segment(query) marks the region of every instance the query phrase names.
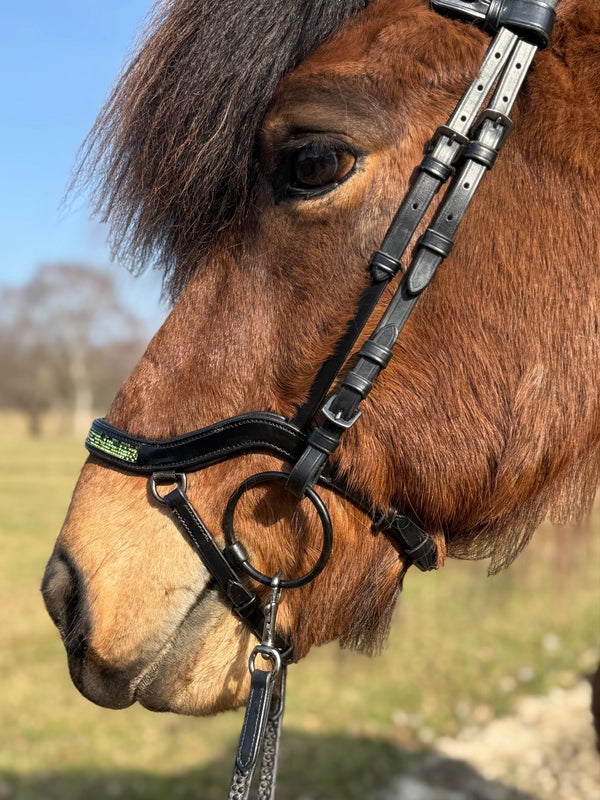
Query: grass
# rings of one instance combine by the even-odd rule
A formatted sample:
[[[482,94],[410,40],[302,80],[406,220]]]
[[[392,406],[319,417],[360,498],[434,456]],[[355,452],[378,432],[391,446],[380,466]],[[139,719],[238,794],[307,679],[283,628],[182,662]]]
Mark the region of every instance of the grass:
[[[374,660],[326,646],[290,670],[288,709],[285,722],[279,798],[296,798],[361,798],[385,786],[420,749],[432,745],[438,736],[455,734],[461,727],[506,712],[519,695],[572,685],[580,674],[592,671],[597,654],[600,607],[600,516],[597,510],[587,533],[541,528],[529,549],[508,572],[487,579],[486,565],[451,562],[442,572],[426,575],[410,571],[388,646],[382,656]],[[236,713],[205,720],[153,714],[137,707],[118,712],[97,708],[79,696],[67,677],[66,660],[59,638],[44,611],[39,591],[40,579],[85,453],[79,442],[51,437],[32,442],[14,426],[5,424],[0,440],[0,531],[3,560],[0,606],[0,680],[3,692],[0,740],[0,796],[26,800],[90,800],[94,798],[222,798],[226,792],[242,716]],[[558,550],[559,535],[570,545]]]

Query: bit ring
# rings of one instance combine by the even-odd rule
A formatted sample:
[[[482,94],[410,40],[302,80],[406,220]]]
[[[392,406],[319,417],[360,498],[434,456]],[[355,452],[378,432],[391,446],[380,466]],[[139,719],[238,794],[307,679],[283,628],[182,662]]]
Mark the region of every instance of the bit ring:
[[[319,495],[312,488],[308,488],[304,497],[310,501],[318,514],[322,527],[322,548],[318,559],[314,565],[306,574],[294,579],[280,579],[279,586],[283,589],[297,588],[306,584],[319,575],[326,565],[331,553],[333,538],[332,523],[326,507]],[[229,551],[236,543],[233,527],[233,522],[236,506],[243,495],[252,488],[274,482],[286,483],[289,475],[283,472],[262,472],[245,479],[231,496],[226,507],[223,519],[223,527],[226,541]],[[237,561],[238,565],[254,580],[266,586],[272,586],[274,579],[255,569],[249,562],[248,558],[240,557]]]

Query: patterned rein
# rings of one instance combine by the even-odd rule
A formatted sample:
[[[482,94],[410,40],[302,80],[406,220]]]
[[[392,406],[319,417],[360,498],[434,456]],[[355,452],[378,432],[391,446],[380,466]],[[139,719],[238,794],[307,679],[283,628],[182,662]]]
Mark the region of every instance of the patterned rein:
[[[357,312],[329,359],[323,363],[304,403],[292,420],[264,411],[240,415],[170,440],[154,441],[132,436],[101,419],[95,421],[85,443],[91,455],[127,472],[148,475],[154,498],[166,505],[233,610],[261,641],[250,656],[251,688],[229,796],[229,800],[247,800],[259,755],[263,754],[257,790],[259,800],[273,800],[278,746],[284,703],[286,665],[294,660],[292,644],[276,631],[276,615],[282,591],[304,585],[316,577],[328,563],[333,533],[329,513],[314,487],[328,487],[370,516],[375,527],[381,529],[406,561],[425,571],[437,568],[437,549],[431,538],[413,521],[395,509],[373,509],[367,498],[350,490],[330,461],[345,431],[359,422],[360,404],[392,357],[394,344],[417,301],[452,248],[455,233],[486,171],[491,169],[513,126],[509,115],[536,51],[548,45],[558,0],[430,0],[434,10],[478,24],[494,36],[478,74],[445,125],[440,125],[429,143],[415,179],[368,268],[370,280],[359,301]],[[246,550],[233,533],[234,512],[239,499],[251,488],[279,482],[282,490],[313,503],[322,525],[322,552],[307,575],[291,578],[265,576],[251,565]],[[288,472],[263,472],[246,479],[231,497],[222,521],[227,546],[222,550],[186,496],[186,474],[246,453],[269,453],[292,465]],[[346,374],[336,395],[330,390],[388,284],[401,269],[401,261],[418,226],[440,187],[451,178],[450,184],[429,227],[417,243],[413,257],[375,331],[361,347],[355,367]],[[255,593],[248,588],[243,575],[272,588],[269,602],[262,609]],[[256,664],[259,655],[271,665],[267,668]]]

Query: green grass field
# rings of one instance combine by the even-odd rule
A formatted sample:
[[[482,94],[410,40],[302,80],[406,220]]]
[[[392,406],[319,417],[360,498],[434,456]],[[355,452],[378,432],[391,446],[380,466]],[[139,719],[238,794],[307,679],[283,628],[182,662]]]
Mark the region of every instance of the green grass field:
[[[291,668],[280,774],[280,799],[361,798],[385,786],[420,749],[434,746],[437,736],[455,734],[463,725],[486,720],[509,710],[518,695],[543,692],[556,685],[568,686],[593,669],[597,656],[600,615],[600,516],[597,510],[587,531],[540,529],[531,547],[509,571],[488,579],[485,564],[451,563],[440,573],[426,575],[410,570],[385,654],[373,660],[329,646],[311,654],[306,661]],[[68,679],[65,656],[57,634],[45,612],[39,591],[42,572],[63,518],[74,482],[85,455],[81,444],[63,439],[28,440],[13,425],[5,425],[1,434],[0,513],[3,561],[0,607],[2,714],[0,753],[0,797],[21,800],[66,800],[102,798],[224,798],[242,717],[239,712],[204,720],[153,714],[138,707],[116,712],[95,707],[78,694]],[[561,537],[570,547],[559,552]]]

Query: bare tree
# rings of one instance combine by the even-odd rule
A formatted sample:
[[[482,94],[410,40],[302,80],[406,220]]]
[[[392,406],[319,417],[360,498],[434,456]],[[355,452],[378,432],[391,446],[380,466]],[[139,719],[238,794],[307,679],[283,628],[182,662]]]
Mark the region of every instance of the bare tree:
[[[3,289],[0,293],[0,406],[22,409],[28,416],[31,433],[39,432],[40,414],[52,407],[70,407],[74,432],[79,435],[87,428],[93,412],[94,386],[101,372],[106,373],[107,351],[113,352],[113,362],[132,357],[129,368],[134,361],[133,353],[139,356],[143,334],[141,321],[120,301],[112,274],[83,264],[61,263],[42,266],[28,283],[20,287]]]

